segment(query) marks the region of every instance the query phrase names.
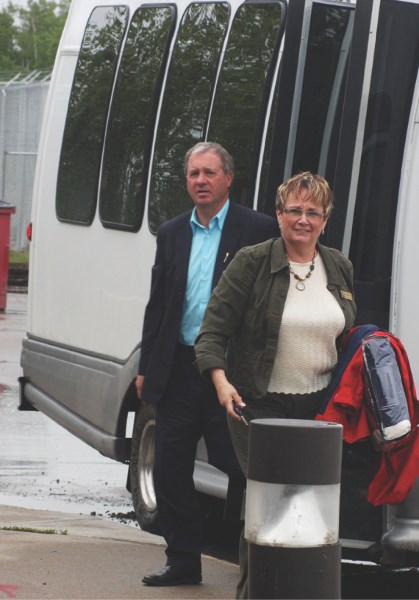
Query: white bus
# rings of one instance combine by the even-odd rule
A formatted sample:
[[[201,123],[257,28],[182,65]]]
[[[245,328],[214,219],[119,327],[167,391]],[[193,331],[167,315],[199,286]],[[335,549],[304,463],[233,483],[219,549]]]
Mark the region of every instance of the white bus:
[[[323,241],[341,250],[354,262],[358,323],[374,323],[398,335],[407,349],[414,374],[419,382],[418,256],[419,190],[419,0],[179,0],[143,2],[139,0],[73,0],[59,47],[45,111],[34,185],[27,336],[23,343],[20,409],[39,409],[103,455],[129,465],[129,483],[137,516],[142,527],[155,532],[158,520],[152,478],[154,446],[154,421],[151,409],[140,409],[133,385],[141,348],[141,331],[155,249],[155,233],[162,222],[190,208],[183,175],[183,157],[188,147],[201,140],[220,141],[235,157],[236,172],[231,199],[273,216],[276,187],[297,171],[312,170],[326,176],[335,192],[336,204]],[[414,489],[402,505],[376,508],[365,502],[372,466],[369,441],[344,448],[340,533],[345,555],[359,554],[392,565],[419,564],[419,490]],[[199,491],[229,501],[226,476],[207,465],[204,445],[199,446],[194,480]]]

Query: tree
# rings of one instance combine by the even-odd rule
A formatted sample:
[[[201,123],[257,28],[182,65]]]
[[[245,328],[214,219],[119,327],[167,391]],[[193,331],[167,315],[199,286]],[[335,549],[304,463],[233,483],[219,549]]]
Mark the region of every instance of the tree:
[[[5,9],[0,12],[0,70],[12,70],[18,59],[17,57],[16,38],[16,31],[12,9],[9,4],[8,9]]]
[[[61,35],[71,0],[28,0],[27,6],[19,7],[10,2],[7,7],[0,12],[0,70],[11,69],[16,72],[29,71],[40,69],[52,68]]]

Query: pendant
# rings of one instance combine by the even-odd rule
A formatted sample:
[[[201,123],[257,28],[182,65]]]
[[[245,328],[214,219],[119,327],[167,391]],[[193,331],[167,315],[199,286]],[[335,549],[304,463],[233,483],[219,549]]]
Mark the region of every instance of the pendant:
[[[314,269],[315,268],[314,261],[316,255],[316,251],[315,251],[310,265],[309,270],[305,276],[301,278],[298,274],[296,274],[292,268],[290,263],[289,262],[288,256],[287,255],[288,263],[288,268],[290,273],[297,281],[296,285],[295,286],[298,291],[304,291],[305,289],[305,285],[304,281],[310,277],[311,276]]]

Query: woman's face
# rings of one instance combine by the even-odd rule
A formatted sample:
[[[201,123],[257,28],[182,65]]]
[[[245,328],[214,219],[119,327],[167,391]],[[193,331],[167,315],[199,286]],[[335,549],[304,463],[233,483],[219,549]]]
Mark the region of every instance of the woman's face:
[[[303,247],[314,250],[317,240],[328,221],[324,215],[322,207],[317,206],[310,198],[310,194],[309,190],[303,188],[297,196],[295,192],[290,193],[285,202],[284,210],[281,212],[278,208],[276,212],[279,225],[280,225],[282,237],[285,243],[295,247]]]

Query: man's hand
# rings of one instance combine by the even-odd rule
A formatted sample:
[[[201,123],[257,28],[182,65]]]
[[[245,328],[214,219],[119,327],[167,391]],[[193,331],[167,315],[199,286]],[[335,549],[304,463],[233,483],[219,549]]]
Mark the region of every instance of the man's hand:
[[[138,375],[135,380],[135,385],[137,393],[138,398],[141,399],[142,391],[144,380],[144,375]]]
[[[242,409],[245,405],[241,397],[234,386],[227,380],[223,369],[213,369],[210,374],[215,387],[220,404],[225,408],[227,412],[233,419],[237,420],[241,419],[240,415],[235,411],[235,407]]]

